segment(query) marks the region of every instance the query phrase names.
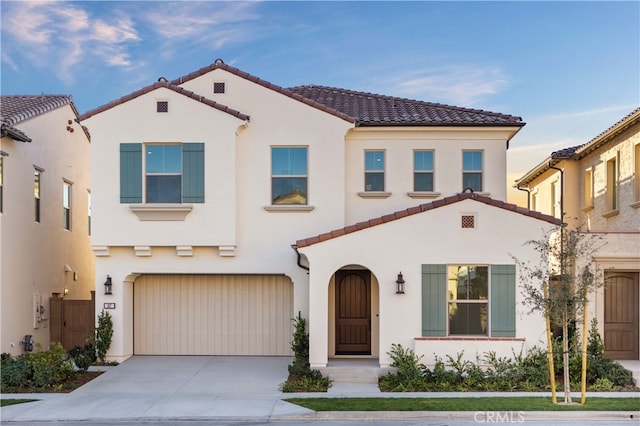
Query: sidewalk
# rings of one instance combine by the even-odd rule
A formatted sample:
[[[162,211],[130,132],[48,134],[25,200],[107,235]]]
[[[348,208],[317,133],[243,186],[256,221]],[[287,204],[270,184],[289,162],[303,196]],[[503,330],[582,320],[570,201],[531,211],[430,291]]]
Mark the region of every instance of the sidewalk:
[[[440,398],[508,396],[537,396],[550,397],[550,392],[538,393],[512,392],[478,393],[469,392],[397,393],[380,392],[376,384],[334,383],[327,393],[282,393],[277,388],[287,375],[288,357],[133,357],[72,392],[65,394],[1,394],[1,399],[39,399],[35,402],[7,406],[0,409],[1,422],[103,420],[152,421],[160,419],[175,420],[207,420],[246,421],[335,419],[339,420],[410,419],[426,419],[433,420],[457,418],[472,421],[477,413],[459,412],[316,412],[284,401],[284,399],[318,397],[324,398],[363,397],[408,398]],[[635,412],[524,412],[527,420],[574,419],[630,420],[634,415],[636,424],[640,414],[640,405]],[[600,393],[590,392],[587,397],[640,397],[640,392]],[[579,400],[580,396],[577,392],[574,397]]]

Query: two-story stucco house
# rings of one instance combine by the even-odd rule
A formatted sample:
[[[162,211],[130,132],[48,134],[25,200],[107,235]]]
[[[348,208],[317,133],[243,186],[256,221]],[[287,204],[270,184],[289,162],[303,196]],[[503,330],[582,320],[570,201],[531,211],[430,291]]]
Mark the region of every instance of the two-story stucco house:
[[[0,148],[0,247],[1,351],[14,355],[23,354],[25,335],[32,336],[33,342],[48,348],[51,334],[57,342],[73,331],[56,329],[64,326],[62,318],[50,309],[49,298],[57,294],[61,299],[90,300],[94,285],[94,259],[90,239],[90,145],[88,135],[76,121],[78,114],[70,96],[62,95],[2,95],[0,99],[1,133]],[[84,344],[87,332],[94,324],[89,320],[84,328],[67,340],[73,344]]]
[[[96,258],[97,309],[109,308],[116,330],[109,356],[120,361],[134,354],[174,354],[289,355],[293,318],[299,311],[309,321],[311,366],[324,368],[333,357],[372,357],[384,366],[391,362],[386,352],[397,342],[429,357],[466,351],[470,358],[489,349],[504,355],[538,344],[544,333],[544,322],[523,312],[516,287],[518,273],[511,255],[530,260],[535,254],[521,245],[560,223],[556,218],[506,204],[506,152],[509,142],[525,123],[515,116],[314,85],[284,89],[219,61],[173,81],[163,79],[79,117],[91,134],[94,200],[92,245]],[[101,290],[108,277],[112,283],[111,295]]]
[[[590,306],[590,315],[597,318],[607,354],[614,359],[639,360],[640,320],[639,314],[640,296],[639,282],[640,268],[640,167],[640,107],[585,144],[554,152],[516,182],[518,187],[528,190],[531,208],[560,218],[563,211],[570,227],[578,227],[585,232],[604,236],[604,244],[594,256],[595,265],[602,271],[604,280]]]

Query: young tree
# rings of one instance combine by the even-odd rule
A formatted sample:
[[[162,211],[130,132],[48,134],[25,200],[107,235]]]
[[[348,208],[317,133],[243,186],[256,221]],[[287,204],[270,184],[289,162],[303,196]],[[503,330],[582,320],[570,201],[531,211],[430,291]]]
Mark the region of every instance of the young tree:
[[[562,341],[564,396],[564,402],[568,404],[572,403],[570,390],[569,363],[570,358],[569,354],[570,326],[575,325],[576,316],[585,309],[589,297],[601,280],[595,279],[593,260],[593,254],[602,246],[597,242],[600,238],[596,235],[568,229],[563,225],[544,235],[542,239],[529,241],[525,244],[532,246],[540,257],[538,263],[523,262],[514,257],[520,271],[520,282],[525,305],[532,311],[540,311],[552,322],[562,327]],[[553,371],[553,362],[550,356],[550,371]],[[548,292],[544,290],[548,285]],[[587,355],[582,353],[583,358]]]

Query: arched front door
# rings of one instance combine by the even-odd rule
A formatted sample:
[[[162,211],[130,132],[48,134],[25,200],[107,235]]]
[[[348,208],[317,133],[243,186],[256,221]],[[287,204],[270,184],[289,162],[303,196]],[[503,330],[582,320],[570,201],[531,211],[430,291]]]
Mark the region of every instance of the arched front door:
[[[367,270],[341,270],[336,272],[336,298],[335,323],[336,327],[335,338],[335,350],[337,355],[371,355],[371,273]]]

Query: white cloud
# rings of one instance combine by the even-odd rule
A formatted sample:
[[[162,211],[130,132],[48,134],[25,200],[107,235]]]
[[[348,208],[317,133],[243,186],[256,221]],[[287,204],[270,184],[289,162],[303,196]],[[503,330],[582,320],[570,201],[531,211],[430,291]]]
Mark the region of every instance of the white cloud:
[[[471,106],[477,104],[482,98],[501,92],[508,84],[508,79],[500,68],[492,66],[472,65],[452,65],[415,71],[410,73],[392,76],[389,82],[392,88],[387,90],[393,93],[407,97],[427,99],[432,101],[458,105],[464,105]]]

